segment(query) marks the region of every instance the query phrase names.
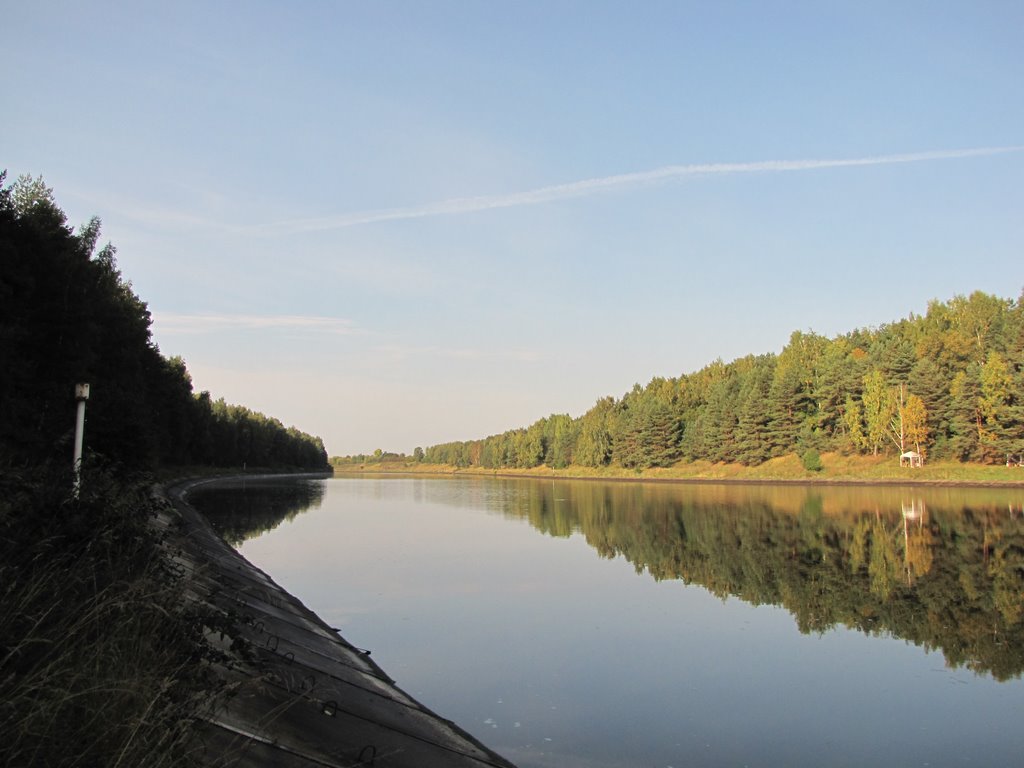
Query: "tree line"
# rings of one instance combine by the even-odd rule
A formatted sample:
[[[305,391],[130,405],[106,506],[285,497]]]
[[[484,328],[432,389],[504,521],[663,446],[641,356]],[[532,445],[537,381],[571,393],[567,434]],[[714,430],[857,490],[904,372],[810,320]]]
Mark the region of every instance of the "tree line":
[[[75,232],[42,179],[24,176],[5,186],[6,173],[0,175],[0,362],[0,468],[28,467],[51,462],[70,462],[74,427],[74,383],[89,382],[87,441],[90,454],[136,471],[164,466],[189,465],[325,468],[328,460],[321,440],[260,413],[193,390],[191,378],[181,357],[165,358],[151,338],[149,310],[116,266],[116,249],[109,243],[99,248],[100,220],[95,217]]]
[[[777,456],[835,451],[847,454],[900,455],[913,451],[923,457],[987,463],[1024,461],[1024,293],[1016,301],[978,292],[944,301],[931,301],[925,314],[828,338],[812,332],[795,331],[781,352],[747,356],[728,363],[717,360],[696,372],[673,378],[654,377],[645,387],[638,384],[620,398],[604,397],[579,418],[557,413],[527,426],[481,439],[433,445],[424,450],[424,461],[465,467],[514,468],[616,465],[635,469],[668,466],[684,459],[757,465]]]

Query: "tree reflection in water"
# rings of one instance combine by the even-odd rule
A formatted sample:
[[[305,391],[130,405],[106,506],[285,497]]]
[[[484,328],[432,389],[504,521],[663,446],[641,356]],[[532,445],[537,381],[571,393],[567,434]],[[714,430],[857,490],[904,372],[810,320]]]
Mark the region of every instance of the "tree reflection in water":
[[[323,480],[299,480],[267,477],[269,478],[241,478],[198,487],[189,493],[189,501],[207,517],[218,534],[235,548],[250,539],[276,528],[283,522],[321,504],[324,494]]]
[[[1024,673],[1024,490],[857,486],[839,487],[737,484],[730,485],[465,478],[456,483],[439,479],[416,481],[416,500],[484,509],[527,521],[540,532],[557,537],[579,532],[602,557],[624,556],[639,573],[699,585],[722,599],[733,596],[754,605],[773,604],[789,609],[802,633],[822,633],[841,625],[872,635],[891,635],[944,654],[947,663],[1006,681]],[[209,516],[224,538],[236,545],[322,503],[323,481],[247,481],[196,490],[192,501]]]
[[[794,616],[801,632],[824,632],[839,624],[870,634],[889,634],[944,653],[947,663],[1004,680],[1020,676],[1024,669],[1024,525],[1020,491],[893,488],[819,488],[775,486],[695,486],[583,482],[556,482],[514,486],[505,495],[504,514],[527,519],[538,530],[561,537],[578,530],[603,557],[624,556],[639,572],[701,585],[719,597],[735,596],[750,603],[784,605]]]

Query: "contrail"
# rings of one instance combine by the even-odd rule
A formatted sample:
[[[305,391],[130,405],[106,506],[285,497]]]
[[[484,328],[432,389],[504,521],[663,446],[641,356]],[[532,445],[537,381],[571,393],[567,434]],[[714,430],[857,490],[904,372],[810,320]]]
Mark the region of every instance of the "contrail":
[[[860,166],[870,166],[987,156],[1024,150],[1024,146],[1007,146],[897,154],[848,159],[817,159],[761,161],[757,162],[672,165],[646,171],[620,174],[553,185],[516,193],[456,198],[409,207],[369,210],[326,217],[294,220],[273,224],[270,228],[278,231],[307,232],[347,228],[387,221],[404,220],[539,204],[559,200],[582,197],[617,188],[626,188],[695,176],[785,172]]]

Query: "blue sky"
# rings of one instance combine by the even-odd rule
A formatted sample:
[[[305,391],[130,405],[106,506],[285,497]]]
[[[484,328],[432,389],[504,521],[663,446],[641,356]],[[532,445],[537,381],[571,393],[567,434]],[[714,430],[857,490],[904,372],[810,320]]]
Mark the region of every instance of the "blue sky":
[[[0,78],[0,164],[10,176],[42,174],[73,223],[100,215],[123,272],[152,310],[154,337],[164,354],[184,356],[197,386],[323,437],[331,454],[395,450],[498,433],[555,412],[580,415],[600,397],[661,376],[693,372],[715,359],[781,350],[793,329],[832,335],[925,311],[928,301],[981,290],[1014,299],[1024,290],[1024,5],[1018,2],[386,2],[58,2],[4,3],[1,34],[8,64]]]

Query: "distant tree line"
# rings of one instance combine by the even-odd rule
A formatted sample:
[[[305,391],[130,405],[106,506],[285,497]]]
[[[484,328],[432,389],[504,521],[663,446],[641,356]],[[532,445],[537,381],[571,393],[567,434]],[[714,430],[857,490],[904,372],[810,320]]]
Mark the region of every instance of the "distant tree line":
[[[131,469],[149,469],[164,465],[190,465],[325,468],[328,460],[321,440],[247,408],[212,399],[208,392],[193,393],[191,378],[181,357],[164,358],[150,336],[150,312],[117,268],[112,244],[97,248],[101,222],[95,217],[75,233],[41,178],[22,177],[13,185],[4,185],[5,174],[0,174],[0,423],[0,468],[36,465],[52,461],[70,461],[74,428],[74,384],[90,382],[86,432],[89,452]]]
[[[718,360],[696,372],[674,378],[656,378],[620,397],[603,397],[583,416],[552,415],[529,426],[481,439],[435,445],[424,450],[425,461],[465,467],[514,468],[616,465],[639,469],[670,465],[682,459],[757,465],[775,457],[796,453],[812,464],[819,451],[900,455],[912,451],[932,458],[991,463],[1024,459],[1024,294],[1015,301],[977,292],[945,302],[931,301],[926,313],[876,328],[861,329],[830,339],[811,332],[794,332],[781,354],[749,355],[729,363]]]
[[[404,463],[414,461],[422,461],[423,449],[417,447],[412,457],[405,454],[377,449],[371,454],[359,454],[331,457],[330,462],[333,466],[342,467],[372,463]]]

